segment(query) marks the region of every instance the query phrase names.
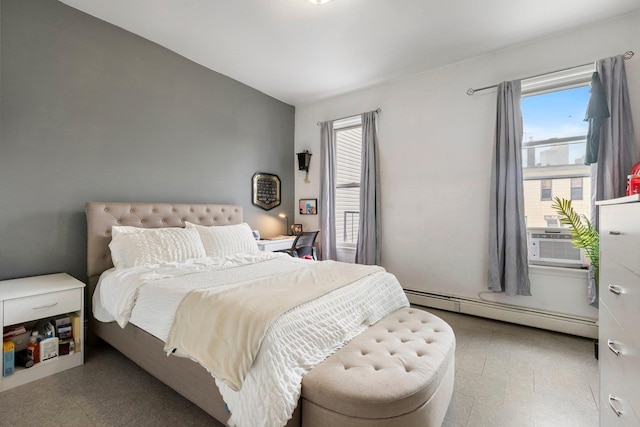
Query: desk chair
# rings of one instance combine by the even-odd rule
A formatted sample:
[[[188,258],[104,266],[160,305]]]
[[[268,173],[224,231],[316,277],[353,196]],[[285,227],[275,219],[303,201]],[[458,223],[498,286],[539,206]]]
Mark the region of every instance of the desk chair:
[[[283,251],[287,253],[291,256],[294,257],[302,258],[306,256],[311,256],[313,260],[317,260],[316,249],[314,245],[316,239],[319,231],[306,231],[298,234],[292,245],[291,249]]]

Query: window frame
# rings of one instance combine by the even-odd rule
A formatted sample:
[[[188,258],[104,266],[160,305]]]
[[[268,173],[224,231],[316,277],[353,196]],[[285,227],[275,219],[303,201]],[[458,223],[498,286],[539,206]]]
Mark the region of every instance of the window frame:
[[[578,178],[582,178],[584,187],[584,178],[591,178],[591,169],[578,168],[561,171],[557,170],[554,175],[553,170],[554,166],[536,166],[535,155],[527,150],[534,150],[538,147],[568,144],[586,140],[586,135],[525,142],[523,134],[522,150],[523,156],[522,162],[523,174],[523,184],[528,181],[540,181],[538,202],[543,206],[548,205],[553,198],[554,180]],[[589,86],[595,67],[594,63],[583,66],[577,67],[522,80],[521,98],[546,94],[580,87]],[[551,184],[551,198],[543,197],[542,181],[549,180]],[[531,218],[527,218],[527,229],[539,227],[531,223]],[[571,184],[560,183],[561,189],[568,184],[570,190]],[[595,207],[590,203],[588,208],[592,211]]]
[[[573,177],[569,179],[571,180],[570,184],[571,200],[584,200],[584,177]],[[574,196],[574,190],[577,190],[578,188],[580,192],[579,197]],[[580,186],[574,186],[574,182],[577,182],[577,180],[580,180]]]
[[[553,179],[549,178],[544,178],[546,179],[540,179],[540,201],[551,201],[553,197]],[[548,188],[544,185],[548,182]],[[548,191],[548,195],[546,195],[546,191]]]

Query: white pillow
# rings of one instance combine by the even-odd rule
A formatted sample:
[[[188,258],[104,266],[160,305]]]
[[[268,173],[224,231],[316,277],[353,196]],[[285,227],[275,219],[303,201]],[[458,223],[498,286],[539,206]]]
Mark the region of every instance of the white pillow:
[[[149,230],[153,230],[152,229],[130,226],[112,226],[112,237],[121,234],[138,233],[142,233]],[[162,229],[163,228],[159,228],[155,230]]]
[[[198,232],[192,229],[180,228],[159,228],[151,229],[122,226],[112,226],[112,240],[109,245],[113,262],[116,269],[159,264],[166,262],[182,262],[192,258],[203,258],[207,256]]]
[[[219,226],[202,226],[186,222],[186,229],[195,229],[200,235],[207,256],[212,257],[231,255],[239,253],[259,253],[260,251],[251,229],[249,225],[245,223],[235,225]]]

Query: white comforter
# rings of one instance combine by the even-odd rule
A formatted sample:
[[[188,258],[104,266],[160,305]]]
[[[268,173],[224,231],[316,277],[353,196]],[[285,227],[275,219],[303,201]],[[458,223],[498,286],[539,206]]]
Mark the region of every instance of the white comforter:
[[[271,325],[262,343],[259,353],[240,390],[235,392],[219,380],[215,381],[231,412],[230,425],[245,426],[283,426],[291,416],[300,395],[302,377],[311,369],[369,326],[396,309],[409,305],[406,297],[395,277],[383,271],[360,280],[288,311]],[[165,341],[169,333],[180,301],[193,289],[217,287],[223,289],[233,283],[252,277],[268,277],[301,268],[307,261],[275,253],[241,254],[229,257],[192,260],[185,263],[107,271],[101,278],[93,298],[94,316],[100,321],[116,321],[123,327],[130,322]]]

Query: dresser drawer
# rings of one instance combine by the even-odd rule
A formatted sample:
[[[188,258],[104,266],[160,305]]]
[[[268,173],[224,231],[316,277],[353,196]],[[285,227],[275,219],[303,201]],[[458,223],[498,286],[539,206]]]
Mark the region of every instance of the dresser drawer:
[[[600,285],[600,298],[619,322],[628,327],[637,327],[640,323],[640,277],[625,267],[615,262],[601,263],[599,287]]]
[[[637,333],[630,324],[631,330],[626,330],[620,325],[606,306],[603,303],[600,307],[599,342],[599,359],[602,378],[610,378],[615,385],[619,388],[608,392],[618,392],[622,389],[628,401],[633,408],[640,408],[640,382],[634,379],[640,378],[640,347],[637,342]]]
[[[600,427],[636,427],[640,426],[640,420],[631,407],[624,394],[608,393],[604,391],[601,391],[600,404]],[[620,415],[617,415],[613,408],[620,411]]]
[[[600,427],[614,426],[618,427],[639,427],[638,418],[634,411],[633,403],[629,399],[629,395],[627,391],[623,386],[624,382],[620,371],[611,366],[610,360],[600,360],[601,379],[600,386]]]
[[[633,271],[640,274],[640,220],[636,204],[622,204],[611,206],[602,206],[600,220],[600,237],[601,265],[605,265],[608,261],[616,261]]]
[[[13,299],[4,301],[4,325],[8,325],[35,320],[81,310],[82,304],[82,289],[70,289],[67,290]]]

